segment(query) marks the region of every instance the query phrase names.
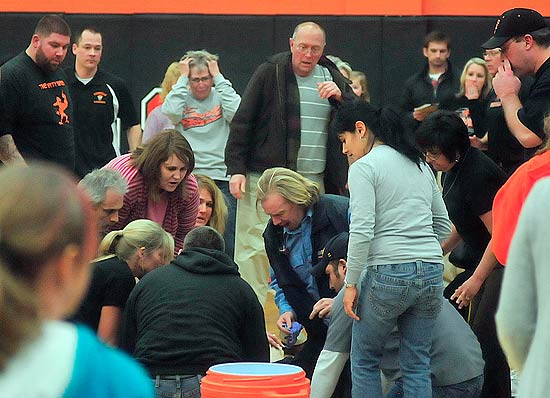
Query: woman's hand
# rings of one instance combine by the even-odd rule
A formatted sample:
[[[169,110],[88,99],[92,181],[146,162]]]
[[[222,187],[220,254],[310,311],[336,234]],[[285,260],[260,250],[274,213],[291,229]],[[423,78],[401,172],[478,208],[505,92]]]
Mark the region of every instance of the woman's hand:
[[[465,84],[465,95],[468,99],[472,100],[474,99],[478,99],[480,94],[474,82],[466,79]]]
[[[358,321],[361,319],[355,314],[354,310],[356,307],[358,295],[357,288],[355,287],[345,287],[345,293],[343,301],[344,307],[346,314],[353,319]]]
[[[469,305],[471,301],[479,291],[483,282],[476,277],[472,276],[463,283],[460,287],[456,289],[454,293],[451,297],[451,300],[455,300],[458,305],[459,309]]]

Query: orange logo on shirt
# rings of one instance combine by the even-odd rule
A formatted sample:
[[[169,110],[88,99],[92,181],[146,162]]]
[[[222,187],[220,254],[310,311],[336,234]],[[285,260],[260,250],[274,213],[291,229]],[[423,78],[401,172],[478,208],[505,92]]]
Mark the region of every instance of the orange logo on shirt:
[[[107,95],[107,93],[100,91],[96,91],[98,92],[94,92],[93,95],[96,99],[93,102],[93,103],[98,104],[106,104],[106,102],[104,99]]]
[[[213,109],[204,113],[200,113],[196,111],[196,108],[191,107],[187,107],[184,111],[182,122],[184,129],[204,126],[214,122],[222,118],[222,109],[220,105],[216,105]]]
[[[62,98],[56,96],[56,101],[57,102],[53,103],[53,106],[59,108],[56,110],[56,114],[60,116],[60,119],[58,123],[59,125],[68,124],[69,124],[69,118],[65,111],[69,105],[68,100],[68,99],[64,92],[62,90],[61,94]]]

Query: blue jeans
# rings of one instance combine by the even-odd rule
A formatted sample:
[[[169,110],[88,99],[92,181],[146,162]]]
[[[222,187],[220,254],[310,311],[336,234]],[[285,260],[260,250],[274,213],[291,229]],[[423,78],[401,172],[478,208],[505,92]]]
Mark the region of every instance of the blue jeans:
[[[433,393],[432,398],[479,398],[482,390],[483,382],[483,375],[456,384],[444,386],[432,386]],[[403,387],[401,381],[397,381],[395,385],[384,398],[403,398]],[[449,366],[456,366],[456,364],[449,364]]]
[[[225,229],[224,236],[226,252],[232,259],[234,258],[235,236],[236,214],[237,200],[231,195],[229,187],[229,182],[221,180],[214,180],[219,189],[221,190],[225,197],[225,201],[228,211],[228,216]]]
[[[157,376],[153,381],[155,385],[155,398],[200,398],[200,381],[202,377],[200,375],[194,376],[190,376],[166,376],[169,378],[161,378],[161,376]]]
[[[443,298],[443,264],[416,261],[411,263],[371,266],[363,277],[362,284],[357,306],[357,314],[361,320],[353,322],[351,357],[352,371],[352,394],[353,398],[372,397],[380,397],[382,393],[379,364],[386,341],[393,328],[397,325],[400,335],[400,365],[403,376],[403,385],[406,398],[432,398],[430,368],[430,351],[435,320],[440,310]]]

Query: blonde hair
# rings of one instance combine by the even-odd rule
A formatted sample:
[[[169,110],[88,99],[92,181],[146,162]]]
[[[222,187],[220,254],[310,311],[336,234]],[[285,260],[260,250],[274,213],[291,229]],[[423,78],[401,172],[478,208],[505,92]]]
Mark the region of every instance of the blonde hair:
[[[366,76],[363,72],[357,71],[352,71],[350,75],[350,80],[354,80],[355,79],[359,80],[359,83],[362,89],[362,93],[360,97],[361,99],[365,101],[370,102],[370,94],[368,90],[368,84]]]
[[[318,201],[320,194],[318,185],[302,176],[298,173],[290,169],[279,167],[275,167],[264,171],[257,184],[258,189],[257,194],[257,202],[263,200],[269,193],[276,193],[280,195],[289,202],[306,207],[309,207]]]
[[[137,250],[143,247],[147,253],[163,248],[163,257],[166,262],[172,261],[174,250],[174,240],[172,236],[156,223],[150,220],[144,219],[140,219],[130,222],[123,230],[112,231],[104,237],[99,246],[99,255],[102,256],[113,254],[122,260],[126,262],[130,261],[136,254]]]
[[[197,181],[199,190],[202,188],[206,189],[211,195],[213,202],[212,215],[207,225],[213,228],[221,234],[224,233],[228,216],[228,210],[225,201],[224,195],[212,179],[208,176],[196,174],[195,177]]]
[[[165,73],[164,79],[161,84],[161,92],[159,95],[162,102],[163,102],[168,94],[172,89],[172,87],[177,81],[181,75],[178,62],[172,62],[168,67]]]
[[[45,266],[55,261],[71,244],[77,246],[84,257],[96,243],[97,227],[88,198],[77,186],[74,178],[56,166],[43,163],[30,163],[28,167],[19,167],[5,166],[0,171],[0,334],[0,370],[4,368],[10,359],[27,342],[37,335],[42,320],[38,310],[37,286],[43,277]]]
[[[462,71],[460,78],[460,89],[457,95],[459,97],[465,96],[465,85],[467,72],[470,67],[475,64],[476,65],[482,66],[485,72],[485,81],[482,90],[480,94],[480,98],[486,98],[489,94],[492,88],[492,83],[491,76],[488,69],[486,62],[482,58],[475,57],[468,60],[465,65]]]

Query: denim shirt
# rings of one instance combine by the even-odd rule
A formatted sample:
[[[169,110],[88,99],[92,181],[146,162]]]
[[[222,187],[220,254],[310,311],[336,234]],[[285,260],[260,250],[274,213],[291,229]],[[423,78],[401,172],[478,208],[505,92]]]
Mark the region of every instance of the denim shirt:
[[[313,209],[309,208],[299,228],[291,231],[284,227],[283,239],[284,239],[283,247],[290,264],[299,277],[306,285],[308,292],[316,301],[320,299],[317,284],[311,273],[313,252],[311,236]],[[287,300],[282,289],[278,285],[276,277],[271,269],[271,281],[270,286],[275,292],[275,302],[281,314],[290,311],[294,312]]]

